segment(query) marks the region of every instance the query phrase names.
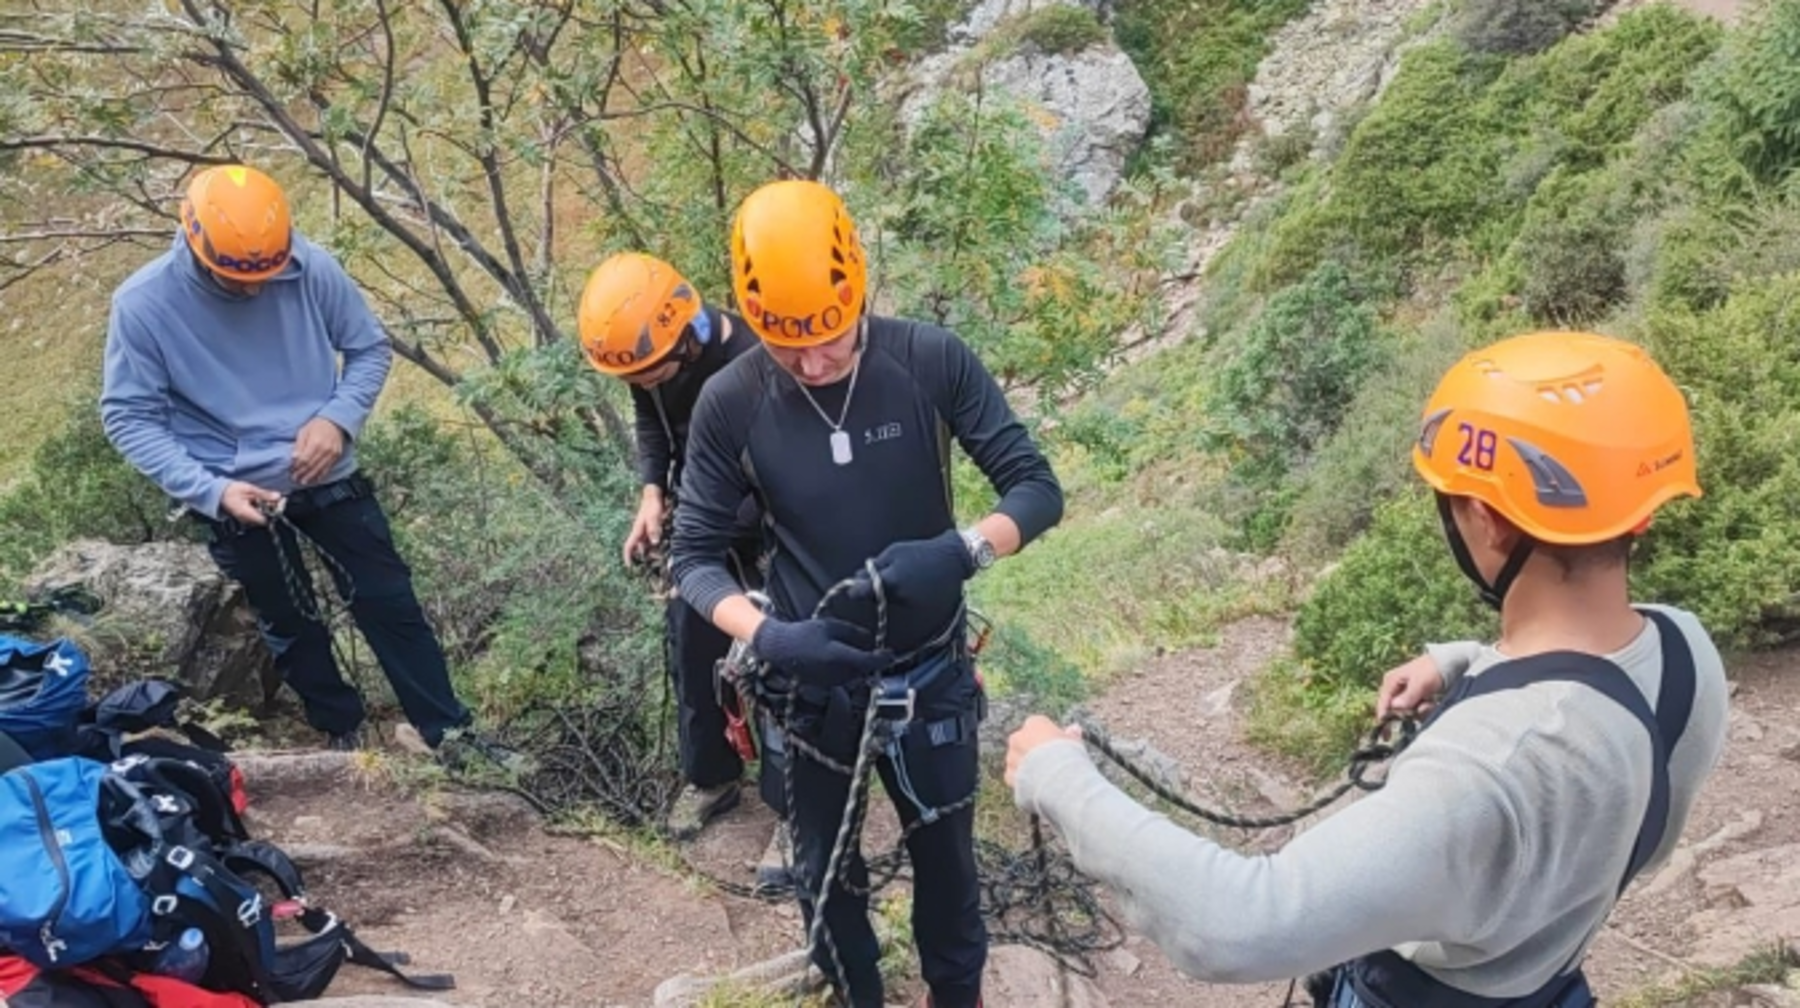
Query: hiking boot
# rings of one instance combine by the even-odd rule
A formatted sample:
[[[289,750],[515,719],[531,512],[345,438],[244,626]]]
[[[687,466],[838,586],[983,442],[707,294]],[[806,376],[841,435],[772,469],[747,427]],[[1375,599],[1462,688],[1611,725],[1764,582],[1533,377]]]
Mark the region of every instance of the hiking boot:
[[[359,727],[345,733],[329,735],[326,744],[326,750],[336,752],[355,752],[366,748],[366,739],[363,728]]]
[[[666,829],[670,839],[680,842],[692,839],[714,818],[736,807],[740,800],[741,792],[739,783],[735,781],[716,788],[702,789],[690,784],[684,787],[673,804],[666,823]]]
[[[517,777],[528,775],[536,769],[535,762],[527,755],[500,743],[471,727],[464,726],[447,730],[434,750],[437,760],[452,773],[471,770],[481,761]]]
[[[794,884],[790,853],[791,842],[788,831],[784,824],[777,822],[769,843],[755,870],[756,888],[759,895],[774,895],[792,891]]]

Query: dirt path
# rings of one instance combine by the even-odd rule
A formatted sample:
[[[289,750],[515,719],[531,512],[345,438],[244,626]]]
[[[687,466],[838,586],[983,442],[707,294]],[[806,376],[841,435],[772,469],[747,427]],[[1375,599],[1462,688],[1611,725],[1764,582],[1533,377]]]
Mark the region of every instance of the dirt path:
[[[252,828],[301,857],[317,900],[342,912],[376,948],[406,950],[422,972],[454,971],[459,987],[445,999],[461,1005],[646,1006],[658,982],[680,973],[716,975],[795,949],[800,941],[798,914],[790,904],[768,905],[720,895],[645,854],[607,841],[548,836],[520,801],[501,795],[425,791],[417,797],[345,774],[253,790]],[[1733,730],[1723,766],[1696,808],[1680,853],[1661,874],[1636,886],[1594,948],[1589,969],[1602,997],[1610,999],[1679,973],[1678,964],[1726,965],[1776,938],[1800,932],[1800,651],[1734,661]],[[1253,813],[1291,807],[1309,795],[1299,779],[1241,741],[1242,686],[1287,644],[1288,625],[1280,620],[1251,619],[1227,627],[1216,647],[1166,655],[1113,686],[1089,708],[1116,737],[1145,739],[1182,768],[1189,791],[1209,803]],[[1113,1006],[1207,1008],[1279,1005],[1288,985],[1217,986],[1186,979],[1147,940],[1132,935],[1122,949],[1100,956],[1098,985]],[[719,877],[746,879],[773,826],[769,812],[752,800],[708,834],[689,856]],[[1272,850],[1291,836],[1292,828],[1256,835],[1218,829],[1215,839],[1243,850]],[[390,979],[347,968],[331,993],[397,993]],[[893,833],[889,815],[871,819],[869,846],[875,850]],[[915,991],[903,981],[891,1000]]]
[[[1735,685],[1731,738],[1721,767],[1695,809],[1677,854],[1659,875],[1634,886],[1593,948],[1588,968],[1603,1002],[1679,976],[1682,965],[1725,966],[1778,939],[1800,935],[1800,655],[1793,650],[1729,662]],[[1144,738],[1186,770],[1190,792],[1207,801],[1251,813],[1293,806],[1310,791],[1240,739],[1241,686],[1285,644],[1289,627],[1278,620],[1254,619],[1227,627],[1217,647],[1165,656],[1114,687],[1091,708],[1115,736]],[[1202,984],[1178,974],[1159,951],[1143,938],[1132,938],[1124,952],[1104,961],[1100,985],[1115,1005],[1179,1005],[1185,1008],[1223,1008],[1279,1005],[1288,985],[1226,986]],[[1271,850],[1292,834],[1289,830],[1256,835],[1215,829],[1213,838],[1243,850]]]
[[[408,952],[421,972],[453,971],[459,986],[444,999],[460,1005],[637,1006],[649,1004],[655,985],[673,974],[726,972],[797,946],[798,927],[790,913],[721,897],[613,842],[545,835],[524,804],[501,794],[428,793],[421,803],[385,789],[362,791],[341,778],[310,788],[287,787],[254,797],[252,828],[300,856],[316,901],[342,911],[371,946]],[[738,830],[720,837],[708,862],[725,877],[750,877],[742,863],[754,861],[767,837]],[[394,981],[370,971],[346,967],[331,994],[400,993]]]

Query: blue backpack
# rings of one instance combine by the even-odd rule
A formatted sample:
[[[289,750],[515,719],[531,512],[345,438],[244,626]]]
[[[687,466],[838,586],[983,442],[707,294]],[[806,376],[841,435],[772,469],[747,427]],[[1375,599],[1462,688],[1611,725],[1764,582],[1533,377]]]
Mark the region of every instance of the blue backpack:
[[[201,929],[210,952],[200,988],[241,993],[262,1004],[319,997],[345,961],[384,971],[419,989],[442,990],[455,986],[451,976],[412,976],[398,970],[408,958],[369,949],[336,915],[308,903],[299,871],[277,846],[251,839],[230,792],[206,766],[188,760],[133,753],[109,765],[78,757],[35,763],[0,776],[0,849],[6,852],[7,870],[0,873],[0,944],[41,969],[62,969],[100,959],[127,972],[154,972],[158,952],[191,926]],[[310,937],[294,944],[279,941],[269,893],[277,893]]]
[[[87,704],[86,686],[90,670],[88,657],[67,638],[45,643],[0,634],[0,732],[8,736],[37,761],[65,756],[75,751],[75,726]]]
[[[96,811],[106,807],[129,817],[134,809],[147,809],[128,783],[109,773],[106,765],[75,756],[27,765],[0,776],[0,850],[4,850],[8,869],[0,874],[0,943],[34,964],[45,968],[78,964],[121,949],[142,947],[152,938],[151,901],[109,843],[102,824],[109,817]]]

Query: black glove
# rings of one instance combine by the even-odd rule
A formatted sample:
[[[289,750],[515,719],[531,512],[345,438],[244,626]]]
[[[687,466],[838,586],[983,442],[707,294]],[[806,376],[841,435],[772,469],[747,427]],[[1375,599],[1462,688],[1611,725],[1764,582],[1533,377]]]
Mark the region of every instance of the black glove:
[[[805,683],[828,688],[868,678],[893,663],[895,655],[889,650],[874,650],[872,633],[840,619],[820,618],[790,623],[767,617],[752,637],[752,649],[762,659]]]
[[[935,602],[940,603],[959,597],[962,583],[975,574],[976,567],[967,545],[958,530],[952,529],[932,538],[898,542],[890,545],[875,558],[875,572],[881,578],[883,592],[890,605],[925,606]]]

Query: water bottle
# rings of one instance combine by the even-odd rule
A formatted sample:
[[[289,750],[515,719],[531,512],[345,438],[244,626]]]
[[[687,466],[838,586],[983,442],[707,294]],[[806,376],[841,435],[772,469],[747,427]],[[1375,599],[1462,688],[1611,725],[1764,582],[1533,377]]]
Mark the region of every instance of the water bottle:
[[[197,984],[204,975],[208,964],[209,952],[203,931],[194,927],[189,927],[182,932],[177,941],[165,947],[157,956],[155,972],[191,984]]]

